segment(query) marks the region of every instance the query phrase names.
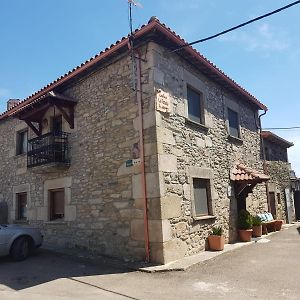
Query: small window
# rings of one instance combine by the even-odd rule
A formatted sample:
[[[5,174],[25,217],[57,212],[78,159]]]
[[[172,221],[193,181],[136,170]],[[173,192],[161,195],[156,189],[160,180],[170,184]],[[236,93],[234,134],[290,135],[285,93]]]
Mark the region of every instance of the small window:
[[[277,193],[277,203],[280,204],[281,204],[281,198],[280,193]]]
[[[240,137],[239,130],[239,120],[238,113],[235,111],[229,108],[228,109],[228,114],[229,132],[230,136],[236,137],[238,138]]]
[[[18,155],[23,154],[27,152],[28,132],[27,130],[26,130],[18,132],[17,131],[16,146],[16,155]]]
[[[194,199],[194,205],[195,215],[198,216],[205,216],[210,215],[209,195],[210,193],[210,184],[209,180],[203,179],[195,178],[193,179]]]
[[[55,220],[59,220],[64,218],[65,198],[64,189],[60,189],[58,190],[51,190],[50,193],[50,221]]]
[[[17,210],[17,220],[26,220],[27,218],[27,193],[20,193],[16,195],[17,203],[16,202]]]
[[[192,121],[202,124],[204,124],[204,120],[203,113],[204,110],[203,105],[202,96],[200,93],[189,87],[187,87],[187,91],[188,111],[188,118]]]

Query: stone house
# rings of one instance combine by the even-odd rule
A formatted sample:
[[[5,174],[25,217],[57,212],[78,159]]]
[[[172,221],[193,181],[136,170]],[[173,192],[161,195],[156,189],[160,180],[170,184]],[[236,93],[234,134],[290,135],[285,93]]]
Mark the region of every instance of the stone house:
[[[288,160],[288,156],[287,149],[294,145],[290,142],[269,131],[262,131],[261,134],[263,140],[265,164],[265,173],[271,176],[267,186],[267,190],[269,201],[269,210],[274,217],[287,221],[289,223],[295,220],[295,213],[292,188],[291,183],[291,165]]]
[[[145,259],[160,263],[166,263],[204,250],[207,236],[213,226],[222,224],[227,241],[234,241],[236,237],[236,222],[238,210],[244,207],[254,212],[267,210],[266,181],[270,178],[263,174],[264,166],[261,158],[260,125],[259,110],[267,111],[265,106],[190,46],[174,51],[186,42],[154,17],[147,24],[135,32],[133,37],[124,38],[94,57],[17,104],[12,106],[0,116],[0,201],[7,202],[9,222],[26,223],[40,227],[44,233],[46,242],[66,247],[75,247],[124,259],[141,260]]]

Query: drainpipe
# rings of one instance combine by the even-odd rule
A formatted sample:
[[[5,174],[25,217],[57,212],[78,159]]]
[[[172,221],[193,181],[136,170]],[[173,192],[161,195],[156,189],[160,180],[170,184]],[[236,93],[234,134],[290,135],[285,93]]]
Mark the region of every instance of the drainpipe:
[[[263,157],[263,166],[264,174],[268,175],[268,171],[266,161],[266,155],[265,150],[264,141],[261,134],[262,132],[261,117],[262,117],[267,114],[267,110],[263,110],[265,111],[260,115],[259,116],[259,123],[258,125],[260,136],[261,145]],[[265,182],[265,183],[267,198],[268,211],[270,212],[270,208],[269,191],[269,187],[267,182]]]
[[[146,180],[145,167],[144,144],[143,121],[143,106],[142,93],[143,95],[142,88],[142,81],[141,60],[142,60],[140,51],[137,49],[133,50],[133,41],[130,43],[128,43],[129,50],[133,51],[132,52],[132,56],[133,62],[136,66],[136,83],[135,87],[136,93],[136,97],[138,105],[138,114],[139,140],[141,172],[142,195],[144,206],[143,204],[144,227],[145,252],[145,261],[147,264],[150,260],[150,252],[149,231],[148,216],[147,193]]]

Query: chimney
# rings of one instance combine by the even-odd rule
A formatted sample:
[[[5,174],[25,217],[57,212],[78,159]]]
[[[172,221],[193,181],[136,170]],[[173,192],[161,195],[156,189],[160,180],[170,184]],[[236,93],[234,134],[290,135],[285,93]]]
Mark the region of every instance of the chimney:
[[[9,99],[7,102],[7,110],[9,110],[15,106],[20,102],[20,99]]]

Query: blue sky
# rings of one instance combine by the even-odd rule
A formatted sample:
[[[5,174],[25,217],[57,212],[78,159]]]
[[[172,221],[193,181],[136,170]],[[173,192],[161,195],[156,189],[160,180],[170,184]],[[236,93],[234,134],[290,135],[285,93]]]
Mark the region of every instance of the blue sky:
[[[113,43],[129,32],[127,5],[126,0],[1,0],[0,10],[0,111],[4,111],[7,98],[25,98],[42,87]],[[300,126],[299,114],[300,110],[299,92],[300,80],[299,72],[300,68],[300,4],[288,10],[211,41],[195,46],[199,51],[270,108],[263,120],[264,127],[277,127]],[[143,8],[134,8],[134,27],[138,27],[148,21],[151,16],[156,16],[188,41],[196,40],[218,32],[285,5],[293,1],[271,0],[233,0],[229,1],[213,0],[208,1],[196,0],[183,1],[179,0],[141,0]],[[300,176],[300,130],[274,131],[295,144],[289,151],[289,156],[295,170]]]

